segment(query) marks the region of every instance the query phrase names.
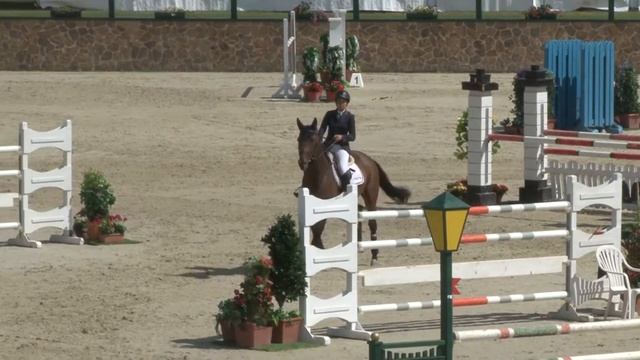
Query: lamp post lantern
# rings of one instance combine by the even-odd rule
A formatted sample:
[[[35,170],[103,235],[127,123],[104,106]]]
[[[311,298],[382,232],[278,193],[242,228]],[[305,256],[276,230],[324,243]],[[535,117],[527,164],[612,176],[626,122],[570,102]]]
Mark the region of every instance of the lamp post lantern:
[[[454,340],[453,327],[452,276],[452,253],[458,250],[470,206],[449,192],[444,192],[433,199],[422,207],[432,237],[435,250],[440,253],[441,312],[441,339],[445,341],[445,359],[453,360],[453,344]]]

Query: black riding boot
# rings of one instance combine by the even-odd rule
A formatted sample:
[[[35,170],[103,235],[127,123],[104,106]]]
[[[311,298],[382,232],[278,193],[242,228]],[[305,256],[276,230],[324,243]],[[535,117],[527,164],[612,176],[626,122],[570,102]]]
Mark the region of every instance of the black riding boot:
[[[340,178],[341,184],[341,189],[340,187],[341,192],[345,192],[347,187],[349,184],[351,180],[351,170],[347,170]]]

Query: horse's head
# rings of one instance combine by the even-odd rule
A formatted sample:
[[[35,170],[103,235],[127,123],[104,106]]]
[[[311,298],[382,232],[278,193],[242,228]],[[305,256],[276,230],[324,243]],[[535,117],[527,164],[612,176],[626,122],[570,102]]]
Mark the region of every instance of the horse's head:
[[[318,133],[317,122],[317,118],[314,119],[311,125],[303,125],[299,118],[297,120],[297,125],[299,129],[298,144],[299,159],[298,163],[302,171],[306,170],[310,162],[317,156],[322,144],[320,134]]]

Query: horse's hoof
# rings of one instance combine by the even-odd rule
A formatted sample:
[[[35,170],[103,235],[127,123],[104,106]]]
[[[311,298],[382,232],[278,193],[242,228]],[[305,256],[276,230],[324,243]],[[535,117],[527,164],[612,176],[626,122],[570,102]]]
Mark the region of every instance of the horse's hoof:
[[[375,266],[376,262],[377,264],[378,259],[376,258],[372,258],[370,262],[370,266],[373,266],[371,267]]]

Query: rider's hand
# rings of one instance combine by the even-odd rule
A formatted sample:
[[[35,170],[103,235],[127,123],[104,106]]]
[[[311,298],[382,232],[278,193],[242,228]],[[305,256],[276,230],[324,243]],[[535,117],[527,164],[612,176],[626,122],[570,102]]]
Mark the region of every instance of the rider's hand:
[[[338,142],[343,140],[343,135],[337,134],[335,135],[334,136],[334,141]]]

